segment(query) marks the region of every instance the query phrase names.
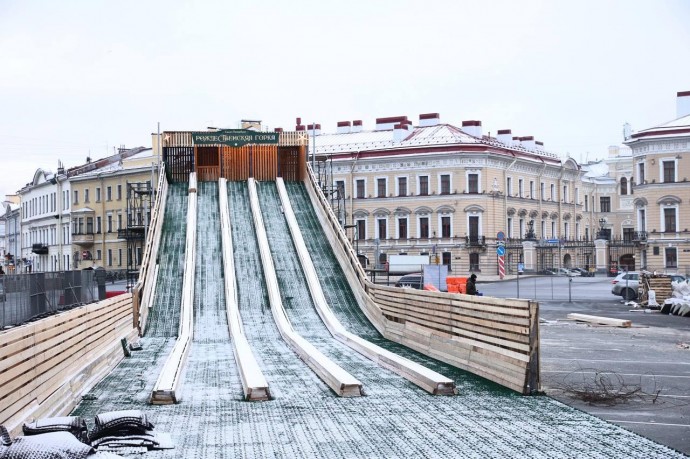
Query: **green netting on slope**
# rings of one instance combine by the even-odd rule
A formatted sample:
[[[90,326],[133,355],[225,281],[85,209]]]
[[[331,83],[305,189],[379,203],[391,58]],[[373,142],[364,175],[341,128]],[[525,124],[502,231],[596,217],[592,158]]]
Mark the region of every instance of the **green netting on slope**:
[[[181,294],[184,264],[184,256],[186,237],[186,220],[188,200],[188,183],[169,183],[165,212],[160,244],[158,253],[159,269],[155,294],[152,308],[148,316],[145,336],[152,337],[176,337],[178,333],[181,302]]]

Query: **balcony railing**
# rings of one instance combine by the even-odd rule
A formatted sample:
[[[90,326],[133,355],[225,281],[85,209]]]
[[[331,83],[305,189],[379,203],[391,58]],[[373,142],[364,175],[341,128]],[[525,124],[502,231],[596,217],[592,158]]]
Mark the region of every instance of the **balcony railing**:
[[[482,247],[486,246],[486,240],[485,236],[467,236],[466,235],[465,240],[467,246],[476,247]]]
[[[95,238],[93,233],[72,233],[72,243],[83,246],[90,246],[94,244]]]
[[[32,245],[32,252],[40,255],[49,253],[48,249],[48,245],[47,245],[43,243],[36,243]]]
[[[632,233],[632,241],[635,242],[646,242],[648,238],[648,232],[646,231],[637,231]]]

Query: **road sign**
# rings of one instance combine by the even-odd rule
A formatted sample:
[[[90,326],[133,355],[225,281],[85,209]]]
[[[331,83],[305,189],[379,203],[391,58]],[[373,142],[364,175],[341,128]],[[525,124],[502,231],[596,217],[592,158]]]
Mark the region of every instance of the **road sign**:
[[[546,241],[551,244],[556,244],[560,242],[559,239],[550,239]]]
[[[505,255],[505,247],[503,246],[498,246],[496,251],[498,256],[501,257]]]
[[[501,241],[505,239],[505,235],[503,231],[499,231],[497,234],[497,238],[500,242]]]

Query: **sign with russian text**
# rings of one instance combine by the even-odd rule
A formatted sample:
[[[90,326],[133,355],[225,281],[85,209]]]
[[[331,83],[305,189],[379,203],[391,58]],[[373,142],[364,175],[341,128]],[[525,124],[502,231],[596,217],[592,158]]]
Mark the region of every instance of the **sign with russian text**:
[[[277,144],[279,139],[279,132],[260,132],[242,129],[227,129],[210,132],[192,132],[192,138],[194,145],[223,145],[239,147],[249,144]]]

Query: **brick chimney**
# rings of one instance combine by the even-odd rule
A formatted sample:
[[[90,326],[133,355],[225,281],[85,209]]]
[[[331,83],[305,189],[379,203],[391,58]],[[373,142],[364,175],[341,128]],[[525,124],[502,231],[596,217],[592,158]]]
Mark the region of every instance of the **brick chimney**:
[[[393,117],[376,118],[376,131],[383,130],[387,130],[394,129],[395,125],[400,124],[403,122],[408,121],[407,116],[397,116]]]
[[[512,131],[509,129],[501,129],[503,130],[498,130],[497,135],[497,140],[507,146],[511,146],[513,145],[512,136]]]
[[[462,130],[466,133],[475,137],[482,138],[482,126],[481,121],[475,120],[462,121]]]
[[[358,132],[361,132],[363,128],[363,125],[362,120],[354,120],[352,124],[352,131],[350,131],[354,133]]]
[[[677,118],[679,118],[690,115],[690,91],[677,92]]]
[[[337,124],[337,132],[338,134],[349,133],[351,132],[351,122],[349,121],[339,121]]]
[[[393,142],[398,143],[406,139],[412,130],[411,122],[402,122],[395,125],[393,131]]]
[[[544,146],[543,142],[539,141],[535,141],[535,147],[536,151],[543,152],[544,150]]]
[[[309,135],[320,135],[321,131],[321,125],[319,124],[311,124],[307,125],[307,130]]]
[[[525,148],[531,151],[535,151],[535,144],[534,137],[532,136],[523,136],[525,137],[520,137],[521,145]]]
[[[440,124],[440,117],[439,113],[429,113],[425,114],[419,114],[419,126],[422,127],[434,126]]]

